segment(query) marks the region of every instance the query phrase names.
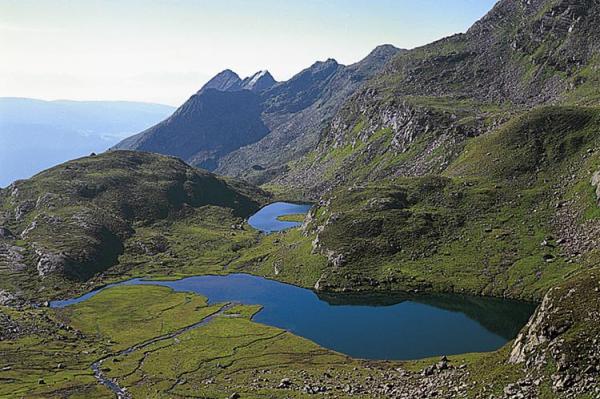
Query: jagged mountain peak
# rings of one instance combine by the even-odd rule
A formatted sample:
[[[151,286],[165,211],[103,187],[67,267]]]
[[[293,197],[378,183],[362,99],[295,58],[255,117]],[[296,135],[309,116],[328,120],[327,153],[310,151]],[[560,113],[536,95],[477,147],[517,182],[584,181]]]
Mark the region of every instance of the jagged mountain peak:
[[[240,90],[240,86],[242,81],[238,74],[229,69],[225,69],[217,74],[206,83],[198,92],[199,94],[207,89],[215,89],[221,91],[231,91]]]
[[[273,77],[268,70],[261,70],[250,76],[244,79],[241,84],[241,88],[244,89],[254,91],[262,91],[270,88],[276,84],[277,82]]]
[[[347,67],[330,58],[316,63],[303,70],[287,81],[277,82],[268,70],[261,70],[242,80],[239,75],[227,68],[211,79],[197,94],[193,96],[167,120],[118,144],[115,148],[151,151],[178,156],[191,164],[209,169],[219,168],[219,172],[232,175],[241,173],[253,165],[268,165],[281,159],[288,159],[314,146],[323,125],[347,97],[352,93],[369,77],[375,74],[387,59],[381,58],[357,68]],[[246,147],[252,154],[234,154],[231,159],[224,160],[226,154],[235,152]],[[386,53],[393,46],[383,46],[375,53]],[[254,150],[253,144],[261,146],[260,150]],[[263,141],[267,134],[273,136]],[[232,169],[225,171],[226,166]]]
[[[258,92],[268,89],[275,85],[277,82],[267,70],[262,70],[242,80],[239,75],[230,69],[225,69],[216,75],[211,79],[199,90],[197,94],[201,94],[208,89],[214,89],[220,91],[233,91],[248,90]]]
[[[368,54],[366,58],[375,57],[379,57],[392,55],[402,50],[390,44],[383,44],[376,47]]]
[[[311,70],[320,70],[333,67],[336,67],[340,65],[336,60],[332,58],[329,58],[324,61],[318,61],[311,65],[308,69]]]

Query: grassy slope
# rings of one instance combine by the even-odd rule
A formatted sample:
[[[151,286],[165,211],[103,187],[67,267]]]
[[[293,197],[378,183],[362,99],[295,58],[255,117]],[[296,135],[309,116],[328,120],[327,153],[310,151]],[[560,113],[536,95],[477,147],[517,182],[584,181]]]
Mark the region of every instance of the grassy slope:
[[[75,290],[84,290],[107,279],[106,275],[141,274],[148,272],[168,274],[175,271],[167,266],[173,262],[161,259],[166,255],[182,258],[179,265],[192,257],[198,258],[197,262],[186,265],[196,273],[207,272],[202,267],[227,260],[238,247],[254,237],[238,229],[245,217],[254,212],[266,201],[266,194],[246,184],[217,177],[207,172],[195,169],[174,158],[150,154],[120,151],[74,160],[41,173],[31,179],[19,182],[0,192],[0,225],[9,229],[16,237],[0,238],[0,243],[4,248],[11,247],[22,254],[25,267],[15,269],[12,262],[0,259],[0,289],[7,289],[34,300],[64,295]],[[57,267],[40,276],[36,267],[41,256],[46,254],[58,258]],[[166,232],[177,238],[171,243],[162,236]]]
[[[443,177],[401,178],[339,190],[331,195],[331,204],[319,210],[316,225],[325,226],[319,237],[322,253],[330,250],[344,255],[344,266],[328,268],[324,282],[335,288],[346,287],[364,289],[412,288],[457,291],[526,298],[541,298],[547,289],[581,267],[581,261],[555,243],[558,238],[553,220],[558,204],[565,202],[587,218],[595,219],[598,214],[593,191],[589,183],[591,173],[599,168],[598,153],[588,153],[589,149],[598,148],[600,119],[597,109],[547,108],[533,111],[509,123],[493,133],[470,140],[460,157],[446,169]]]
[[[317,209],[315,225],[334,215],[333,221],[318,235],[322,246],[331,243],[358,249],[360,257],[349,256],[343,270],[348,276],[332,274],[332,282],[352,282],[355,275],[391,283],[388,288],[431,287],[437,290],[455,289],[475,292],[489,287],[488,277],[474,260],[484,256],[494,266],[487,254],[526,254],[532,264],[514,261],[506,271],[499,255],[494,283],[499,287],[484,292],[488,294],[536,297],[593,258],[589,256],[573,264],[563,261],[559,249],[542,248],[539,242],[553,231],[548,221],[556,206],[555,186],[576,167],[575,185],[567,183],[560,195],[584,210],[582,218],[597,218],[592,192],[585,183],[590,171],[599,168],[597,154],[587,154],[587,148],[595,145],[596,111],[573,114],[569,108],[538,111],[489,136],[472,140],[465,155],[449,168],[445,176],[391,180],[383,184],[362,186],[336,192],[327,210]],[[418,380],[418,372],[434,359],[405,363],[383,363],[378,368],[326,351],[303,339],[247,320],[258,309],[246,306],[235,310],[245,316],[237,318],[219,317],[199,329],[171,339],[104,363],[105,373],[116,378],[138,396],[163,397],[201,395],[218,398],[238,392],[248,397],[304,397],[301,390],[288,391],[275,388],[283,377],[296,381],[319,381],[327,371],[349,382],[376,379],[398,367],[417,372],[400,383],[408,386]],[[0,351],[12,369],[0,372],[5,392],[26,392],[32,397],[107,397],[107,390],[95,382],[89,368],[90,363],[134,344],[196,322],[216,310],[205,306],[204,298],[189,294],[176,294],[162,287],[122,287],[106,291],[89,301],[65,310],[35,309],[22,313],[2,309],[18,318],[45,321],[47,317],[80,330],[87,338],[78,338],[72,329],[59,333],[67,337],[38,333],[0,343]],[[305,286],[312,286],[327,267],[326,257],[312,252],[313,235],[299,229],[263,236],[243,225],[227,208],[203,206],[181,219],[161,219],[149,224],[136,226],[136,233],[124,241],[124,252],[104,280],[140,275],[180,276],[201,273],[250,272]],[[484,391],[501,393],[505,384],[523,376],[521,367],[505,363],[509,346],[493,354],[455,356],[452,362],[466,364],[476,383],[469,388],[473,396]],[[492,151],[511,151],[516,144],[528,166],[515,171],[511,163],[487,159]],[[529,134],[532,123],[548,140],[525,151],[522,140],[513,141],[514,135]],[[564,136],[559,121],[574,118],[582,121],[574,132]],[[558,255],[553,263],[540,262],[539,258],[549,250]],[[530,281],[519,277],[531,278],[531,268],[541,268],[541,276]],[[390,271],[411,279],[391,281]],[[405,252],[389,252],[390,242]],[[553,157],[551,170],[545,167],[549,154]],[[560,119],[540,124],[550,116]],[[551,392],[546,381],[541,390]],[[432,240],[437,248],[434,253],[430,247]]]
[[[1,368],[0,397],[10,394],[41,398],[68,397],[104,398],[112,396],[105,388],[96,383],[90,368],[92,361],[108,357],[101,367],[109,377],[115,378],[136,397],[202,396],[212,398],[229,396],[232,392],[251,392],[251,397],[289,397],[289,393],[275,388],[282,378],[301,378],[306,373],[319,376],[332,367],[363,377],[369,370],[351,371],[361,363],[323,349],[308,341],[281,330],[252,322],[248,319],[260,309],[254,306],[237,306],[203,326],[172,338],[159,341],[129,354],[118,354],[124,349],[146,341],[150,338],[170,333],[197,322],[221,308],[220,304],[207,306],[204,298],[195,294],[174,292],[167,288],[154,286],[123,286],[106,290],[88,301],[63,309],[34,309],[17,316],[41,321],[50,319],[49,326],[59,322],[66,323],[84,334],[85,338],[73,339],[74,330],[61,331],[59,335],[33,335],[11,341],[0,342]],[[265,374],[259,385],[255,382],[257,371]]]

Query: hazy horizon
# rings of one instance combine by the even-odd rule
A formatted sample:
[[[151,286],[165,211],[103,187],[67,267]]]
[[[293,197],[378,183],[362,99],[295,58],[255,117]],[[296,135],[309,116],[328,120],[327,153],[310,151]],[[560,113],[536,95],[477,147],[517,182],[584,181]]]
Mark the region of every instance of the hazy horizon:
[[[228,68],[245,77],[259,70],[268,69],[278,81],[286,80],[318,60],[333,58],[343,64],[350,64],[360,60],[379,44],[391,44],[400,48],[414,48],[452,34],[463,32],[494,5],[495,0],[422,1],[418,3],[406,0],[381,0],[375,3],[359,0],[308,1],[299,3],[264,0],[256,2],[233,0],[218,3],[205,1],[159,1],[148,4],[139,0],[95,2],[40,1],[25,0],[17,2],[0,0],[0,44],[7,62],[0,65],[0,97],[21,97],[48,100],[79,100],[138,101],[178,106],[217,73]]]

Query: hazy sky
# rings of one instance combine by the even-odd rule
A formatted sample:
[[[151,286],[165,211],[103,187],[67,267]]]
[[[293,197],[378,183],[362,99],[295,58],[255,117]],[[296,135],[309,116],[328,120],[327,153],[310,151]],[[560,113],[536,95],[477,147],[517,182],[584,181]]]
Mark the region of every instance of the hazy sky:
[[[159,1],[137,0],[111,0],[99,1],[77,0],[0,0],[0,49],[3,60],[0,64],[0,96],[16,96],[49,99],[98,99],[147,101],[178,105],[188,98],[209,78],[225,68],[231,68],[243,77],[261,69],[269,69],[276,79],[284,80],[316,61],[332,57],[345,64],[356,62],[378,44],[390,43],[403,48],[413,48],[454,33],[462,32],[494,6],[495,0],[223,0],[216,1],[166,0]]]

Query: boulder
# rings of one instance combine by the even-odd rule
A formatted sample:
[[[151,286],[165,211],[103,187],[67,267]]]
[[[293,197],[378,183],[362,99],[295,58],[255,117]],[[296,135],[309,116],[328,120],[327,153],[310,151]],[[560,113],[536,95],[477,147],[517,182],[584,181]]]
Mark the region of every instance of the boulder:
[[[15,301],[15,296],[11,293],[5,290],[0,289],[0,306],[4,306],[9,305]]]
[[[600,201],[600,170],[594,173],[591,180],[591,184],[596,188],[596,196],[598,201]]]
[[[39,276],[46,276],[53,273],[58,272],[63,272],[67,264],[67,259],[64,255],[60,254],[55,254],[47,252],[43,252],[40,250],[36,250],[36,254],[38,255],[39,259],[36,266]]]

